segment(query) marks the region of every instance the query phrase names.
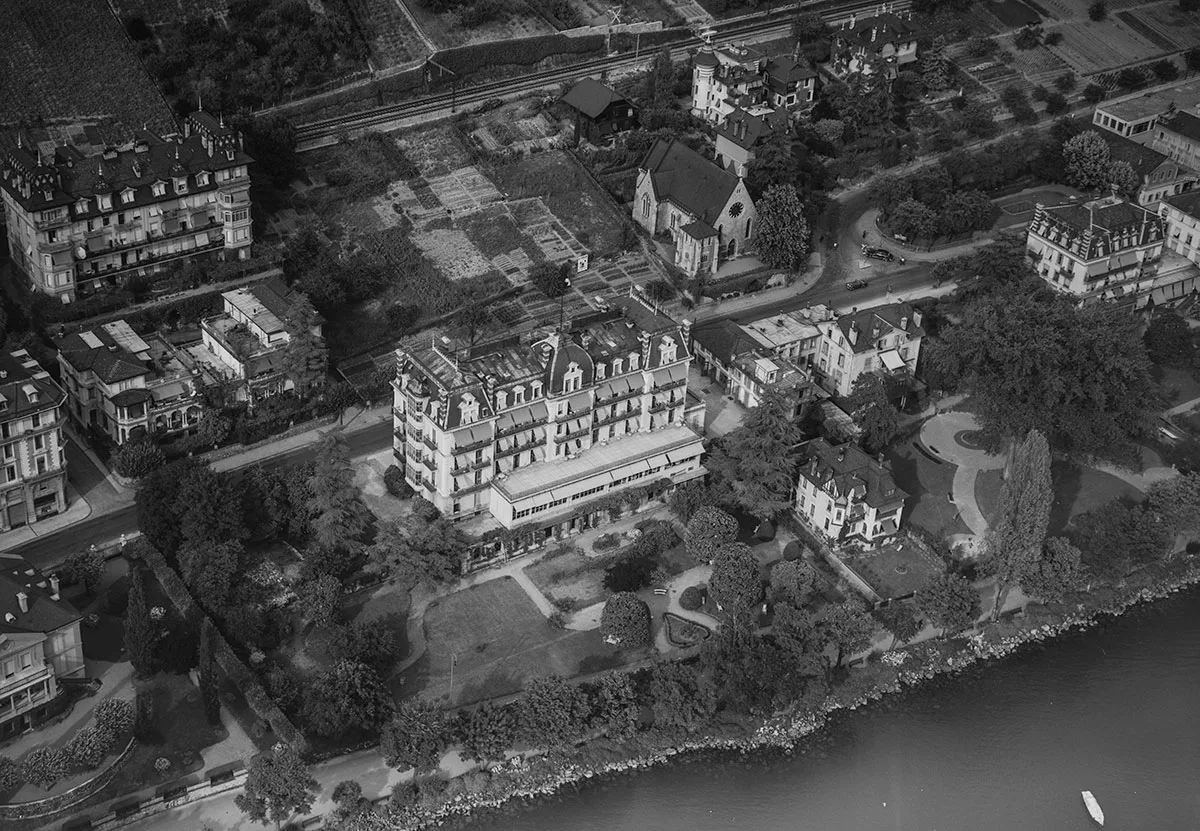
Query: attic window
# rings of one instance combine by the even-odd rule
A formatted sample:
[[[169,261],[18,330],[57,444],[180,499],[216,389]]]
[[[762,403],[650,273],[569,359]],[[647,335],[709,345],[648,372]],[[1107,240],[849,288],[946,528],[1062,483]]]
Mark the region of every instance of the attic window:
[[[209,173],[205,172],[199,172],[196,177],[196,184],[201,187],[209,184],[210,178]]]
[[[157,181],[152,184],[152,192],[155,197],[161,197],[165,196],[166,190],[165,182]]]
[[[518,386],[513,389],[514,400],[516,404],[521,404],[525,402],[525,398],[526,392],[524,386]]]
[[[121,192],[122,201],[126,203],[130,203],[134,200],[135,196],[135,192],[132,188],[128,188]]]
[[[538,381],[534,381],[532,384],[531,397],[535,399],[542,396],[543,386],[542,382]]]
[[[639,368],[640,356],[637,352],[634,352],[629,354],[629,365],[630,371],[635,371]]]
[[[613,360],[613,376],[618,375],[622,373],[623,369],[623,362],[621,358],[617,358]]]
[[[582,371],[578,363],[572,361],[568,366],[567,370],[564,376],[564,384],[563,388],[565,392],[574,392],[579,390],[582,385]]]
[[[597,363],[595,369],[597,379],[604,379],[606,371],[604,363]]]
[[[468,423],[476,421],[479,416],[479,403],[471,394],[464,395],[460,405],[461,416],[463,423]]]
[[[108,211],[112,209],[111,197],[106,195],[100,195],[98,198],[99,207],[101,211]]]
[[[186,193],[188,189],[186,177],[177,177],[173,179],[173,186],[176,193]]]
[[[677,345],[669,335],[662,339],[661,346],[661,364],[673,363],[677,358]]]
[[[498,410],[502,410],[507,408],[508,392],[501,390],[496,393],[496,405]]]
[[[90,204],[88,198],[81,198],[76,204],[75,209],[77,214],[81,214],[85,213],[89,210]]]

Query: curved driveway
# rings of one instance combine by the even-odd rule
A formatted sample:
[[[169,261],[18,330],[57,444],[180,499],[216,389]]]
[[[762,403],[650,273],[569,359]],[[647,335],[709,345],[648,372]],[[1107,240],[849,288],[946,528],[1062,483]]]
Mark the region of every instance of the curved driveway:
[[[988,524],[979,508],[975,493],[975,484],[979,471],[1004,468],[1005,456],[993,455],[982,450],[965,446],[955,438],[960,432],[978,430],[979,424],[974,414],[967,412],[949,412],[934,417],[925,422],[920,433],[920,438],[925,448],[938,457],[957,466],[953,481],[953,497],[962,519],[976,537],[980,537],[986,532]]]

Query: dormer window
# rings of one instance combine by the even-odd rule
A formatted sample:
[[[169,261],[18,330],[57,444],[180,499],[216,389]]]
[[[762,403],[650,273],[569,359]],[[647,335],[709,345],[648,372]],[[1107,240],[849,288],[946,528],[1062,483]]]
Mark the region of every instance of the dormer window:
[[[531,386],[532,387],[531,398],[536,399],[542,396],[543,388],[542,382],[538,381],[534,381]]]
[[[188,188],[187,185],[187,181],[186,177],[175,177],[173,180],[173,185],[175,193],[186,193]]]
[[[196,183],[198,187],[207,186],[210,182],[210,173],[203,171],[196,175]]]
[[[496,405],[498,410],[506,409],[508,405],[508,392],[501,390],[496,393]]]
[[[613,360],[613,375],[620,375],[623,371],[623,362],[621,358],[617,358]]]
[[[638,370],[640,361],[640,355],[635,352],[629,354],[629,365],[630,371],[634,371]]]
[[[134,201],[135,195],[135,191],[131,188],[127,188],[121,192],[121,198],[124,203],[130,203]]]
[[[163,197],[166,193],[166,186],[164,182],[160,181],[157,181],[152,184],[152,192],[155,197]]]
[[[673,363],[677,358],[677,346],[673,338],[667,336],[662,339],[661,346],[661,364]]]
[[[571,361],[564,376],[564,384],[563,388],[565,392],[574,392],[579,390],[582,385],[582,371],[578,363]]]
[[[596,378],[600,380],[604,379],[606,374],[605,365],[602,363],[597,363],[595,368],[596,374]]]
[[[475,397],[469,393],[464,395],[461,401],[460,406],[461,419],[464,424],[476,421],[479,417],[479,403]]]
[[[526,392],[524,386],[518,386],[513,389],[514,399],[516,404],[521,404],[525,402]]]
[[[107,195],[101,195],[97,197],[100,211],[110,211],[112,208],[111,197]]]
[[[81,198],[76,204],[75,209],[77,214],[82,214],[87,213],[90,207],[90,201],[86,198]]]

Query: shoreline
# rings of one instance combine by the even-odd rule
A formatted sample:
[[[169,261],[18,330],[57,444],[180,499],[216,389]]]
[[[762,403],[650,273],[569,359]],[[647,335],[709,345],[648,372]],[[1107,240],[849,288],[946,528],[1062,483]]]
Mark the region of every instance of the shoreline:
[[[475,814],[498,809],[516,800],[535,800],[550,796],[567,786],[591,779],[647,769],[686,754],[733,751],[743,755],[754,751],[775,750],[790,754],[797,743],[822,729],[835,714],[860,709],[889,695],[915,690],[930,680],[953,674],[982,663],[1010,657],[1026,646],[1047,642],[1073,632],[1082,632],[1138,607],[1167,598],[1200,585],[1200,556],[1184,555],[1174,563],[1166,563],[1151,585],[1103,587],[1117,595],[1091,609],[1080,602],[1068,610],[1053,612],[1042,608],[1015,624],[988,624],[970,634],[932,641],[880,654],[863,669],[855,669],[815,707],[782,713],[747,725],[748,734],[737,736],[719,735],[719,724],[710,725],[708,734],[658,748],[618,747],[611,741],[598,741],[528,757],[518,757],[486,769],[477,768],[449,782],[465,781],[457,794],[448,789],[444,803],[420,807],[407,818],[381,818],[381,827],[409,831],[455,822],[468,822]],[[580,757],[603,755],[606,748],[612,749],[607,760],[586,761]],[[906,655],[891,662],[879,660],[886,655]],[[486,781],[468,780],[474,774]],[[1134,578],[1151,577],[1143,572]],[[1004,634],[1002,628],[1016,630]]]

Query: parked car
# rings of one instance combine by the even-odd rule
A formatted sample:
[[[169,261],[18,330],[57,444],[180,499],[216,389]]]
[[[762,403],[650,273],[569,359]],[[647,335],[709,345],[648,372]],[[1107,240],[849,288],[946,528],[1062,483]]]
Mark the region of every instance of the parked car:
[[[864,288],[868,286],[868,282],[864,279],[849,280],[845,285],[847,290],[852,291]]]
[[[870,258],[881,260],[889,262],[894,262],[897,258],[895,254],[886,248],[878,247],[871,247],[864,245],[862,250],[864,255]],[[900,264],[906,263],[905,257],[899,257]]]
[[[1183,440],[1184,436],[1184,432],[1165,416],[1159,416],[1157,427],[1157,431],[1159,438],[1173,445]]]

